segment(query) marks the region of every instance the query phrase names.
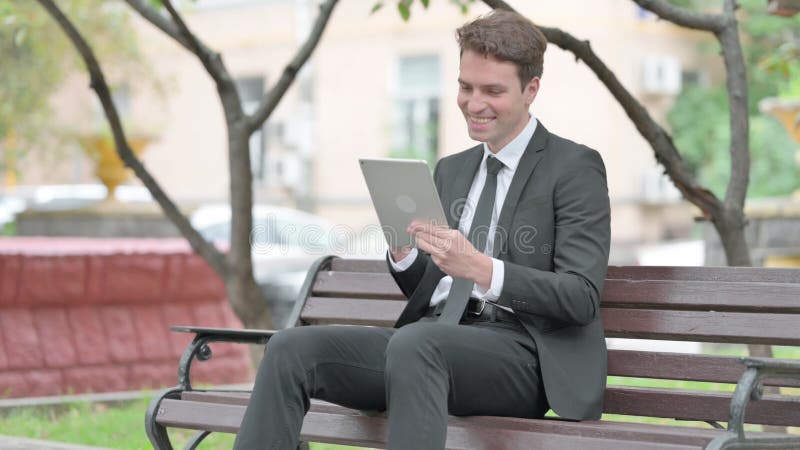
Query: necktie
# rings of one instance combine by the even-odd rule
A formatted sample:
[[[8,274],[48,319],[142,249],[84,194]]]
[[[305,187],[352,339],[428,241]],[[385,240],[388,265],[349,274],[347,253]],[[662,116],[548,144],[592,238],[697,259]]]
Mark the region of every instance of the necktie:
[[[483,252],[486,246],[491,218],[496,196],[497,174],[504,165],[495,156],[489,156],[486,160],[487,172],[486,180],[478,202],[468,236],[469,240],[478,251]],[[441,315],[438,320],[439,322],[455,324],[459,323],[467,304],[474,285],[474,281],[458,278],[454,278]]]

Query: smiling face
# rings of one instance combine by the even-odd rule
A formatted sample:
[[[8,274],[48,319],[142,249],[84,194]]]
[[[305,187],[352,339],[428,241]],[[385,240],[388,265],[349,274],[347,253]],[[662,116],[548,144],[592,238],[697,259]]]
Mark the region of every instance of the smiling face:
[[[525,127],[529,120],[529,107],[538,92],[540,78],[534,77],[522,88],[516,65],[510,62],[501,61],[489,56],[485,56],[468,49],[461,54],[459,81],[458,105],[465,117],[470,137],[475,140],[487,143],[491,152],[496,153],[515,138]]]

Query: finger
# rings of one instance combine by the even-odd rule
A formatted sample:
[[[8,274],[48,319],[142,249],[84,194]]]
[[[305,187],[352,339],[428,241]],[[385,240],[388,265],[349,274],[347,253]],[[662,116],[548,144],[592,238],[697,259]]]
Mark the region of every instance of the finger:
[[[414,235],[417,246],[419,249],[428,253],[433,253],[439,251],[427,237],[426,235],[422,234],[416,234]]]
[[[416,220],[412,221],[408,228],[409,233],[424,232],[429,232],[430,225],[424,222]]]

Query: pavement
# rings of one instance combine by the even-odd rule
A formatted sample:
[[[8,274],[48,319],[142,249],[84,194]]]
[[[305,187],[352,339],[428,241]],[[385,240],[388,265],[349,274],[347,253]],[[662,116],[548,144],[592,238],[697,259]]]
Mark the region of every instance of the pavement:
[[[70,444],[48,441],[31,439],[0,435],[0,450],[113,450],[108,448],[100,447],[86,446]]]

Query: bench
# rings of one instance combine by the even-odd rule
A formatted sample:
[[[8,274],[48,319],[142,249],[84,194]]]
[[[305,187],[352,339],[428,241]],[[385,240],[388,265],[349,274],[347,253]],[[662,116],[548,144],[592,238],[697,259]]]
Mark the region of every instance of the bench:
[[[452,449],[646,449],[800,448],[800,434],[746,431],[743,423],[778,426],[800,426],[800,360],[788,360],[610,349],[608,367],[610,376],[736,384],[735,392],[608,385],[605,396],[604,413],[707,422],[708,426],[646,424],[608,420],[573,422],[551,417],[537,420],[496,417],[450,417],[446,447]],[[800,269],[680,267],[609,267],[602,300],[602,315],[607,337],[703,342],[800,346]],[[146,431],[155,449],[172,449],[166,433],[167,426],[199,430],[185,448],[194,448],[211,432],[237,433],[249,398],[249,392],[196,389],[190,383],[190,369],[195,358],[201,362],[211,357],[211,342],[266,344],[275,331],[174,327],[173,331],[194,333],[194,338],[180,358],[177,387],[163,390],[152,399],[146,414]],[[351,324],[391,326],[403,308],[405,298],[390,275],[384,261],[322,257],[311,268],[288,323],[298,326],[313,324]],[[386,415],[370,415],[329,403],[314,401],[303,425],[301,440],[379,448],[385,447]],[[761,394],[763,386],[787,386],[794,394]]]

